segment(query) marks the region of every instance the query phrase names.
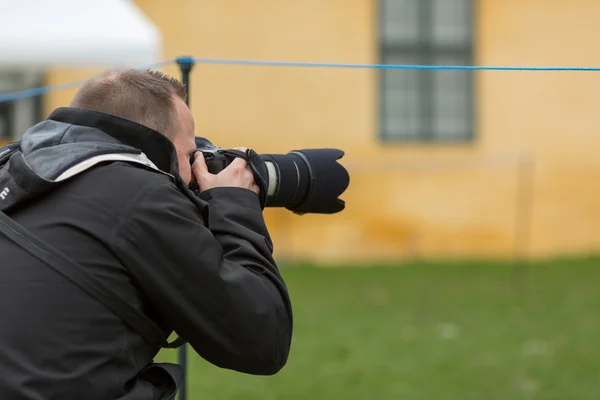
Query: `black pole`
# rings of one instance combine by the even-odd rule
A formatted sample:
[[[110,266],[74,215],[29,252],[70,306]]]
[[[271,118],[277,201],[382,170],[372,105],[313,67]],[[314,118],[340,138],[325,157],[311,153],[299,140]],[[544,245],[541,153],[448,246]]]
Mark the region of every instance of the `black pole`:
[[[181,73],[181,81],[186,88],[187,95],[186,96],[186,103],[189,108],[190,102],[190,92],[189,88],[190,84],[189,80],[191,71],[194,65],[194,60],[190,57],[179,57],[177,60],[177,65],[178,63]]]
[[[180,57],[176,60],[181,72],[181,82],[186,88],[186,97],[185,101],[189,108],[190,100],[190,73],[194,65],[194,60],[190,57]],[[178,352],[179,364],[183,371],[183,381],[179,393],[179,400],[186,400],[187,394],[187,347],[185,344],[180,347]]]

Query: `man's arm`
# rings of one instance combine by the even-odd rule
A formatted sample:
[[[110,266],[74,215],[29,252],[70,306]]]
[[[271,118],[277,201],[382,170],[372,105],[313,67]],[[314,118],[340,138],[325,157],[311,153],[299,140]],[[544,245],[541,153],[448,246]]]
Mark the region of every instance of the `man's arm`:
[[[287,289],[272,256],[272,249],[257,195],[249,190],[231,187],[213,188],[202,193],[209,205],[209,219],[207,228],[197,207],[169,182],[163,182],[140,195],[124,220],[114,243],[118,255],[163,317],[204,359],[220,367],[251,374],[268,375],[278,372],[286,363],[291,344],[292,324],[292,309]]]

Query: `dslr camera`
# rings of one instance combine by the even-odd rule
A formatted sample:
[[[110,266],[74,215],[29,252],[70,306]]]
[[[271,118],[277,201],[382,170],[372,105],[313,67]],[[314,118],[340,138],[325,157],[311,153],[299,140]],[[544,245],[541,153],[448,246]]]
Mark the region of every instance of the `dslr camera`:
[[[265,164],[268,172],[266,200],[265,207],[283,207],[299,215],[310,213],[317,214],[333,214],[342,211],[345,207],[345,202],[338,197],[345,191],[349,184],[349,175],[346,169],[336,161],[344,157],[344,152],[338,149],[319,148],[315,149],[294,150],[286,154],[258,154]],[[200,137],[195,138],[197,150],[203,154],[209,172],[217,174],[229,165],[236,157],[231,150],[226,150],[214,145],[207,139]],[[199,187],[194,183],[190,189],[197,192]],[[194,163],[192,155],[190,162]]]

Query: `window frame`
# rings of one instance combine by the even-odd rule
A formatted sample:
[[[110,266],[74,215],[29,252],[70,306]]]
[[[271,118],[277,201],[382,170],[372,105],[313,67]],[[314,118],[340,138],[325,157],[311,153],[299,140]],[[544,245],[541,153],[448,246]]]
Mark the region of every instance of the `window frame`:
[[[475,82],[475,70],[465,71],[468,75],[466,92],[467,96],[466,110],[467,131],[459,137],[449,137],[437,135],[433,128],[434,124],[433,107],[435,92],[433,87],[432,70],[428,69],[410,70],[417,74],[418,78],[417,86],[420,96],[418,106],[419,122],[424,125],[414,137],[391,135],[385,129],[388,113],[386,105],[386,77],[389,72],[399,70],[381,69],[377,73],[378,96],[378,134],[379,140],[385,143],[464,143],[468,144],[475,141],[475,107],[476,103]],[[463,65],[473,65],[475,49],[475,30],[476,0],[468,0],[467,20],[469,24],[469,42],[462,45],[437,44],[433,41],[423,40],[424,35],[430,35],[434,28],[433,17],[434,0],[419,0],[417,12],[419,18],[417,39],[407,44],[399,44],[387,43],[383,36],[387,22],[384,13],[384,2],[393,0],[377,0],[377,21],[376,25],[378,56],[379,64],[386,64],[388,58],[399,54],[412,57],[421,65],[435,65],[436,57],[450,56],[454,57],[458,56],[465,60]]]

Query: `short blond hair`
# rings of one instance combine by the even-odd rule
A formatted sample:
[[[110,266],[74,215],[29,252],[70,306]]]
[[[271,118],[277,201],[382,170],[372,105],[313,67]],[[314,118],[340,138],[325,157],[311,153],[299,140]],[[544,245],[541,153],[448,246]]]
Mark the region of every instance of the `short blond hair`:
[[[186,88],[180,81],[156,70],[145,70],[130,69],[126,70],[108,71],[103,74],[86,81],[77,92],[70,105],[72,107],[93,110],[113,115],[133,121],[155,130],[171,138],[177,133],[176,112],[173,96],[177,96],[184,100],[186,99]]]

